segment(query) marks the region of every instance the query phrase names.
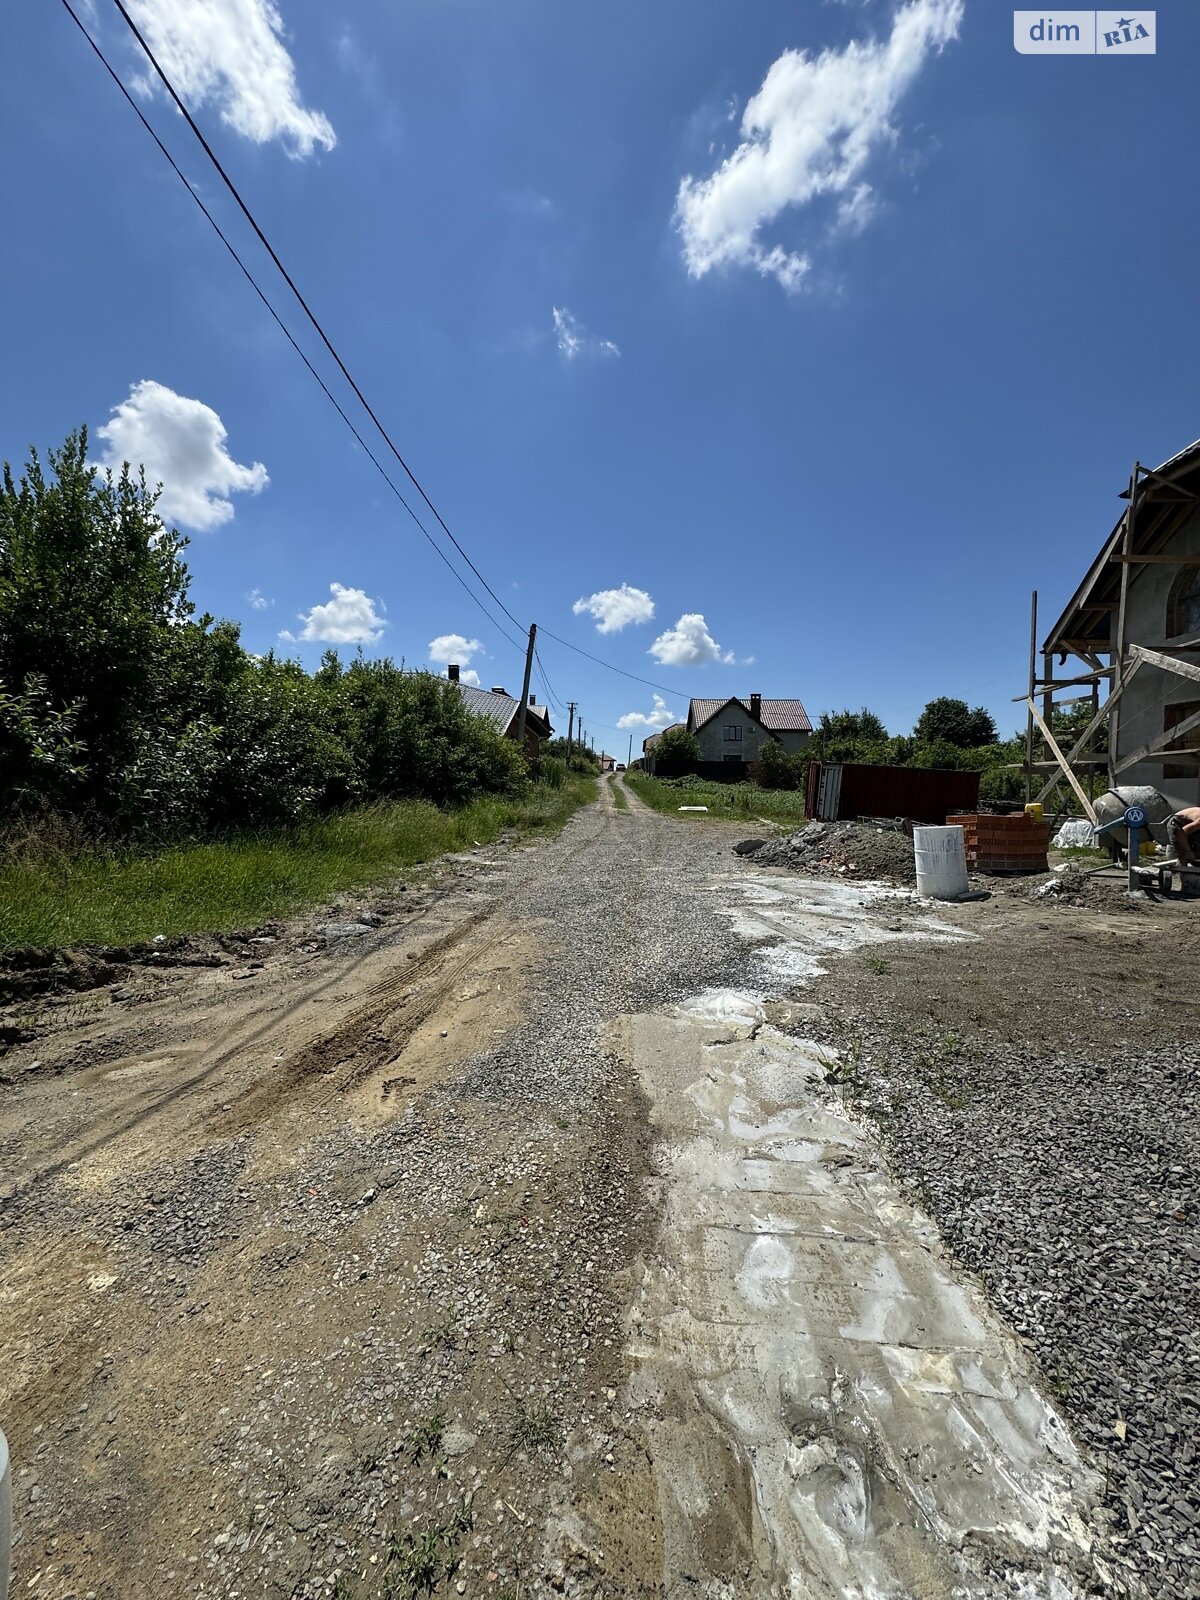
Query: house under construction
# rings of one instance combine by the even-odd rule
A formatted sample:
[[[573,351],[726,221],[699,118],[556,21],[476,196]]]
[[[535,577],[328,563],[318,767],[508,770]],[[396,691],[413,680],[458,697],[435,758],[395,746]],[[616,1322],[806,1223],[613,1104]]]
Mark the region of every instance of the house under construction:
[[[1037,599],[1034,595],[1027,697],[1026,781],[1029,797],[1047,802],[1067,785],[1093,821],[1097,775],[1109,786],[1149,785],[1161,791],[1176,807],[1200,803],[1200,444],[1199,440],[1152,470],[1137,463],[1123,495],[1127,506],[1070,601],[1042,643],[1042,672],[1037,674]],[[1081,735],[1065,750],[1052,733],[1053,711],[1089,699],[1094,711]],[[1103,730],[1107,730],[1107,750],[1095,751]]]

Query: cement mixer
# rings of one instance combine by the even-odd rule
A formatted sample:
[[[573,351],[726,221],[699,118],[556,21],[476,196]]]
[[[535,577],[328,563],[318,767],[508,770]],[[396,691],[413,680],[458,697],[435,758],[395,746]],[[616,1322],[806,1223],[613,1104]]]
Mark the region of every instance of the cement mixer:
[[[1166,822],[1176,809],[1171,802],[1151,786],[1122,786],[1108,790],[1094,801],[1098,829],[1103,828],[1105,832],[1098,842],[1109,847],[1115,856],[1117,848],[1128,850],[1128,831],[1123,824],[1124,813],[1133,806],[1145,813],[1145,831],[1156,843],[1166,845]]]

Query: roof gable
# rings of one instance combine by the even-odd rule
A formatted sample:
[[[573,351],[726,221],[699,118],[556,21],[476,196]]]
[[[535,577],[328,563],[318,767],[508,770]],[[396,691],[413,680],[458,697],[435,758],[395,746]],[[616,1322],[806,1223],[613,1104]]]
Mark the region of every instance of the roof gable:
[[[1065,654],[1063,640],[1070,640],[1093,652],[1106,653],[1110,650],[1111,617],[1118,604],[1122,563],[1117,559],[1124,541],[1125,519],[1124,511],[1068,604],[1043,641],[1044,651]],[[1133,533],[1133,551],[1137,554],[1158,552],[1190,517],[1197,504],[1187,498],[1200,492],[1200,441],[1195,441],[1154,469],[1141,468]],[[1144,569],[1133,566],[1130,571],[1131,584]],[[1121,494],[1128,500],[1128,487]]]
[[[711,698],[691,699],[687,724],[690,731],[696,732],[730,705],[735,705],[748,717],[770,732],[812,732],[812,724],[801,702],[797,699],[762,699],[760,714],[756,719],[751,712],[748,699],[729,697],[723,699]]]

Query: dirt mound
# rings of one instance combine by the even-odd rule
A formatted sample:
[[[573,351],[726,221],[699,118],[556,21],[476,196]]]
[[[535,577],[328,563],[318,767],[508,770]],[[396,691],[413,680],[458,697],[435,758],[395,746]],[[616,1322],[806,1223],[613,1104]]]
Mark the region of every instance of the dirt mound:
[[[915,883],[915,863],[912,839],[897,828],[849,821],[832,823],[813,821],[799,832],[773,840],[751,853],[757,864],[780,866],[802,873],[824,873],[858,879],[882,879],[907,884]]]

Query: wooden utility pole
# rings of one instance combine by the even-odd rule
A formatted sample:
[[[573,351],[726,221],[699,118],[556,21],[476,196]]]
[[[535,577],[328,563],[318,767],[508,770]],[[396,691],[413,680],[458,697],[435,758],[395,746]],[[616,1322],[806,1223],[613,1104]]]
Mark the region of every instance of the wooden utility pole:
[[[537,628],[536,623],[530,625],[520,708],[518,718],[518,744],[523,754],[525,750],[526,717]]]
[[[567,739],[567,756],[569,757],[572,752],[572,741],[575,712],[577,708],[577,703],[573,702],[568,702],[569,716],[569,725]]]
[[[1135,462],[1129,485],[1129,504],[1125,516],[1118,612],[1113,654],[1110,658],[1115,670],[1112,683],[1113,698],[1124,688],[1127,675],[1125,668],[1126,620],[1130,573],[1130,559],[1133,548],[1134,526],[1140,470],[1140,462]],[[1115,787],[1117,779],[1118,746],[1121,709],[1119,703],[1114,703],[1109,720],[1109,753],[1108,773],[1110,789]]]

